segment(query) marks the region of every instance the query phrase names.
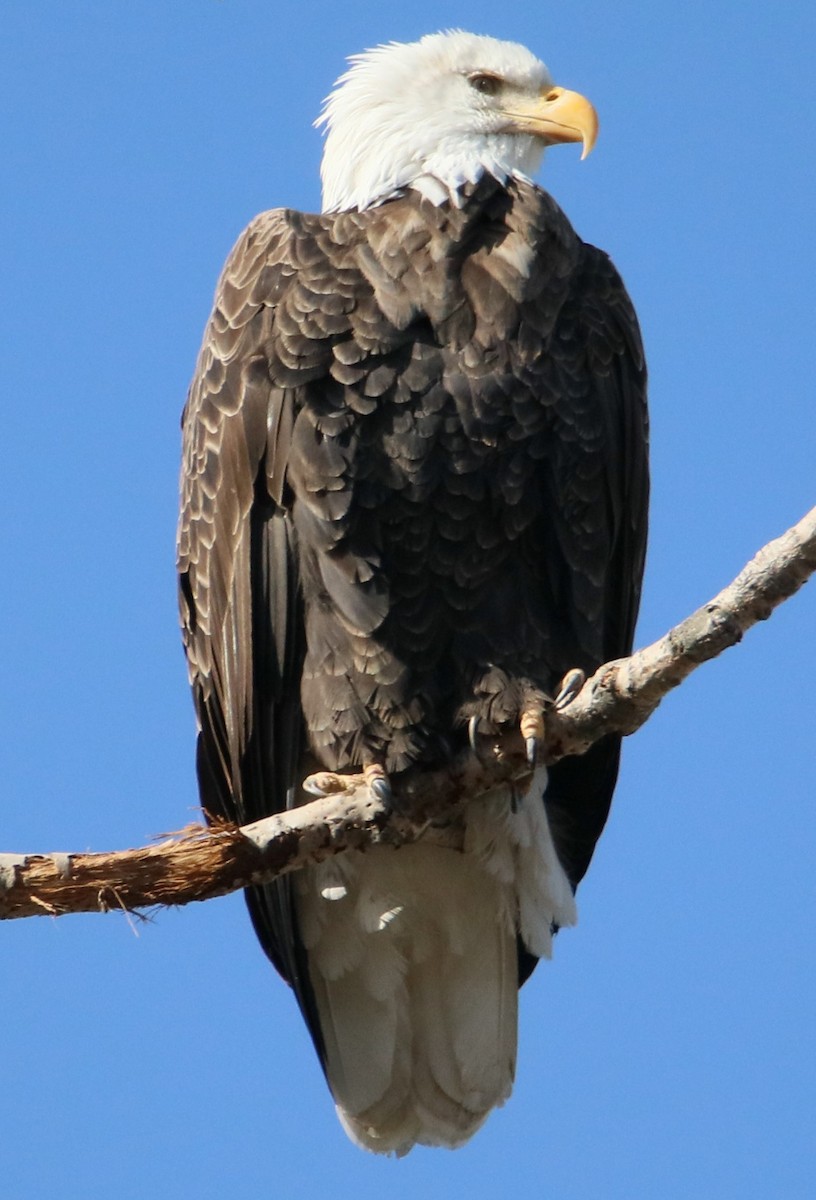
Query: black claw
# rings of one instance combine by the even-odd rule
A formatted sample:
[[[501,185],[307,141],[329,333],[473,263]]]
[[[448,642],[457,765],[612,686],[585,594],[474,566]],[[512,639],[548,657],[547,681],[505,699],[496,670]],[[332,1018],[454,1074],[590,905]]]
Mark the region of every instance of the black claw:
[[[479,718],[474,715],[468,720],[468,738],[471,749],[476,753],[478,748],[477,743],[479,722]]]
[[[370,782],[370,789],[375,798],[381,803],[385,805],[390,803],[393,798],[393,794],[390,782],[387,777],[379,776]]]
[[[527,761],[532,767],[536,764],[539,746],[539,739],[533,736],[526,739],[525,744]]]
[[[559,691],[554,703],[557,710],[565,708],[575,699],[581,690],[586,680],[586,675],[584,671],[578,668],[574,668],[565,675],[561,682]]]

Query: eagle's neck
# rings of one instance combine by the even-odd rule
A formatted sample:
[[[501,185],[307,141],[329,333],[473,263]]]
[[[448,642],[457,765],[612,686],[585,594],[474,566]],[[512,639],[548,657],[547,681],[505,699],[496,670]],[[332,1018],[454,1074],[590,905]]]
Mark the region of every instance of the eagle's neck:
[[[375,154],[364,139],[345,137],[345,126],[330,130],[326,140],[321,172],[323,183],[323,212],[369,209],[413,189],[437,206],[448,202],[459,208],[469,187],[489,175],[503,185],[511,179],[529,180],[539,167],[544,147],[538,138],[513,134],[458,134],[429,138],[425,134],[422,145],[406,131],[385,141]]]

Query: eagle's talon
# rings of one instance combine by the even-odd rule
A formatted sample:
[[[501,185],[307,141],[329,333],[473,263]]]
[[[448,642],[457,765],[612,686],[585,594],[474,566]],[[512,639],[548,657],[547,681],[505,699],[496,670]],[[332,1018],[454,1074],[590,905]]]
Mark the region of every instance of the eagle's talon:
[[[302,789],[310,795],[321,798],[352,791],[362,786],[367,788],[380,803],[389,804],[393,797],[390,781],[381,764],[370,764],[364,767],[362,773],[352,773],[346,774],[328,771],[317,772],[306,777],[302,783]]]
[[[504,756],[501,747],[501,743],[496,737],[502,729],[486,718],[473,715],[467,720],[467,735],[470,748],[473,753],[480,761],[493,763],[502,760]]]
[[[473,752],[478,754],[478,746],[479,718],[474,715],[469,718],[467,725],[468,737],[469,744]]]
[[[393,794],[390,782],[386,779],[378,779],[370,784],[370,789],[375,798],[384,805],[389,805],[393,798]]]
[[[536,763],[540,746],[543,742],[545,733],[544,716],[541,707],[527,708],[521,713],[519,721],[519,730],[524,741],[527,761],[533,767]]]
[[[322,771],[307,776],[302,783],[302,789],[310,795],[320,798],[343,792],[353,785],[355,777],[327,771]]]
[[[363,772],[363,778],[370,791],[379,802],[385,805],[390,804],[393,798],[393,793],[390,781],[381,764],[373,763],[365,766]]]
[[[581,668],[573,668],[565,674],[561,681],[554,703],[555,710],[560,711],[567,707],[579,694],[586,680],[586,674]]]

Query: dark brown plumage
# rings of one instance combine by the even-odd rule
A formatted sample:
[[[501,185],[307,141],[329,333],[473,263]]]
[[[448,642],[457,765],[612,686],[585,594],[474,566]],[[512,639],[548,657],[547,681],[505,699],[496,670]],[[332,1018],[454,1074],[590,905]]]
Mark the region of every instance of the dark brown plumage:
[[[367,211],[317,215],[277,210],[260,215],[241,236],[224,269],[186,406],[179,560],[182,623],[199,723],[198,764],[202,803],[208,813],[243,822],[304,801],[299,782],[319,765],[343,771],[379,760],[391,774],[419,762],[436,762],[465,743],[468,716],[515,723],[526,694],[551,694],[566,671],[576,666],[588,671],[631,650],[644,556],[647,490],[645,375],[636,318],[618,275],[605,254],[581,242],[554,201],[534,185],[485,179],[468,187],[462,208],[432,204],[413,191]],[[619,741],[609,738],[580,760],[566,760],[551,770],[546,804],[557,852],[574,888],[583,876],[606,818],[617,773]],[[320,1054],[326,1050],[288,880],[247,893],[257,933],[276,966],[294,987]],[[520,944],[520,978],[525,978],[535,961]]]

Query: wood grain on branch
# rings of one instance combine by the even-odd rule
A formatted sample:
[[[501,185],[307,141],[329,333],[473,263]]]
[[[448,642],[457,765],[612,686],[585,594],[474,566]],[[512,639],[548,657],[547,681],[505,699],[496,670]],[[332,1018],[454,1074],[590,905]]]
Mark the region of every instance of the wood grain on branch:
[[[180,905],[221,895],[318,861],[344,850],[378,844],[403,845],[423,834],[456,842],[456,817],[467,798],[511,779],[521,782],[528,773],[520,738],[510,733],[497,739],[481,759],[468,754],[438,770],[409,772],[397,781],[395,811],[389,811],[361,785],[241,828],[225,825],[190,827],[151,846],[111,853],[0,855],[0,918],[116,910],[135,911],[160,905]],[[760,551],[730,585],[658,641],[627,658],[602,665],[566,710],[549,714],[543,758],[549,764],[568,754],[581,753],[606,733],[632,734],[648,719],[663,697],[700,665],[740,640],[744,632],[796,591],[816,569],[816,507],[794,527]]]

